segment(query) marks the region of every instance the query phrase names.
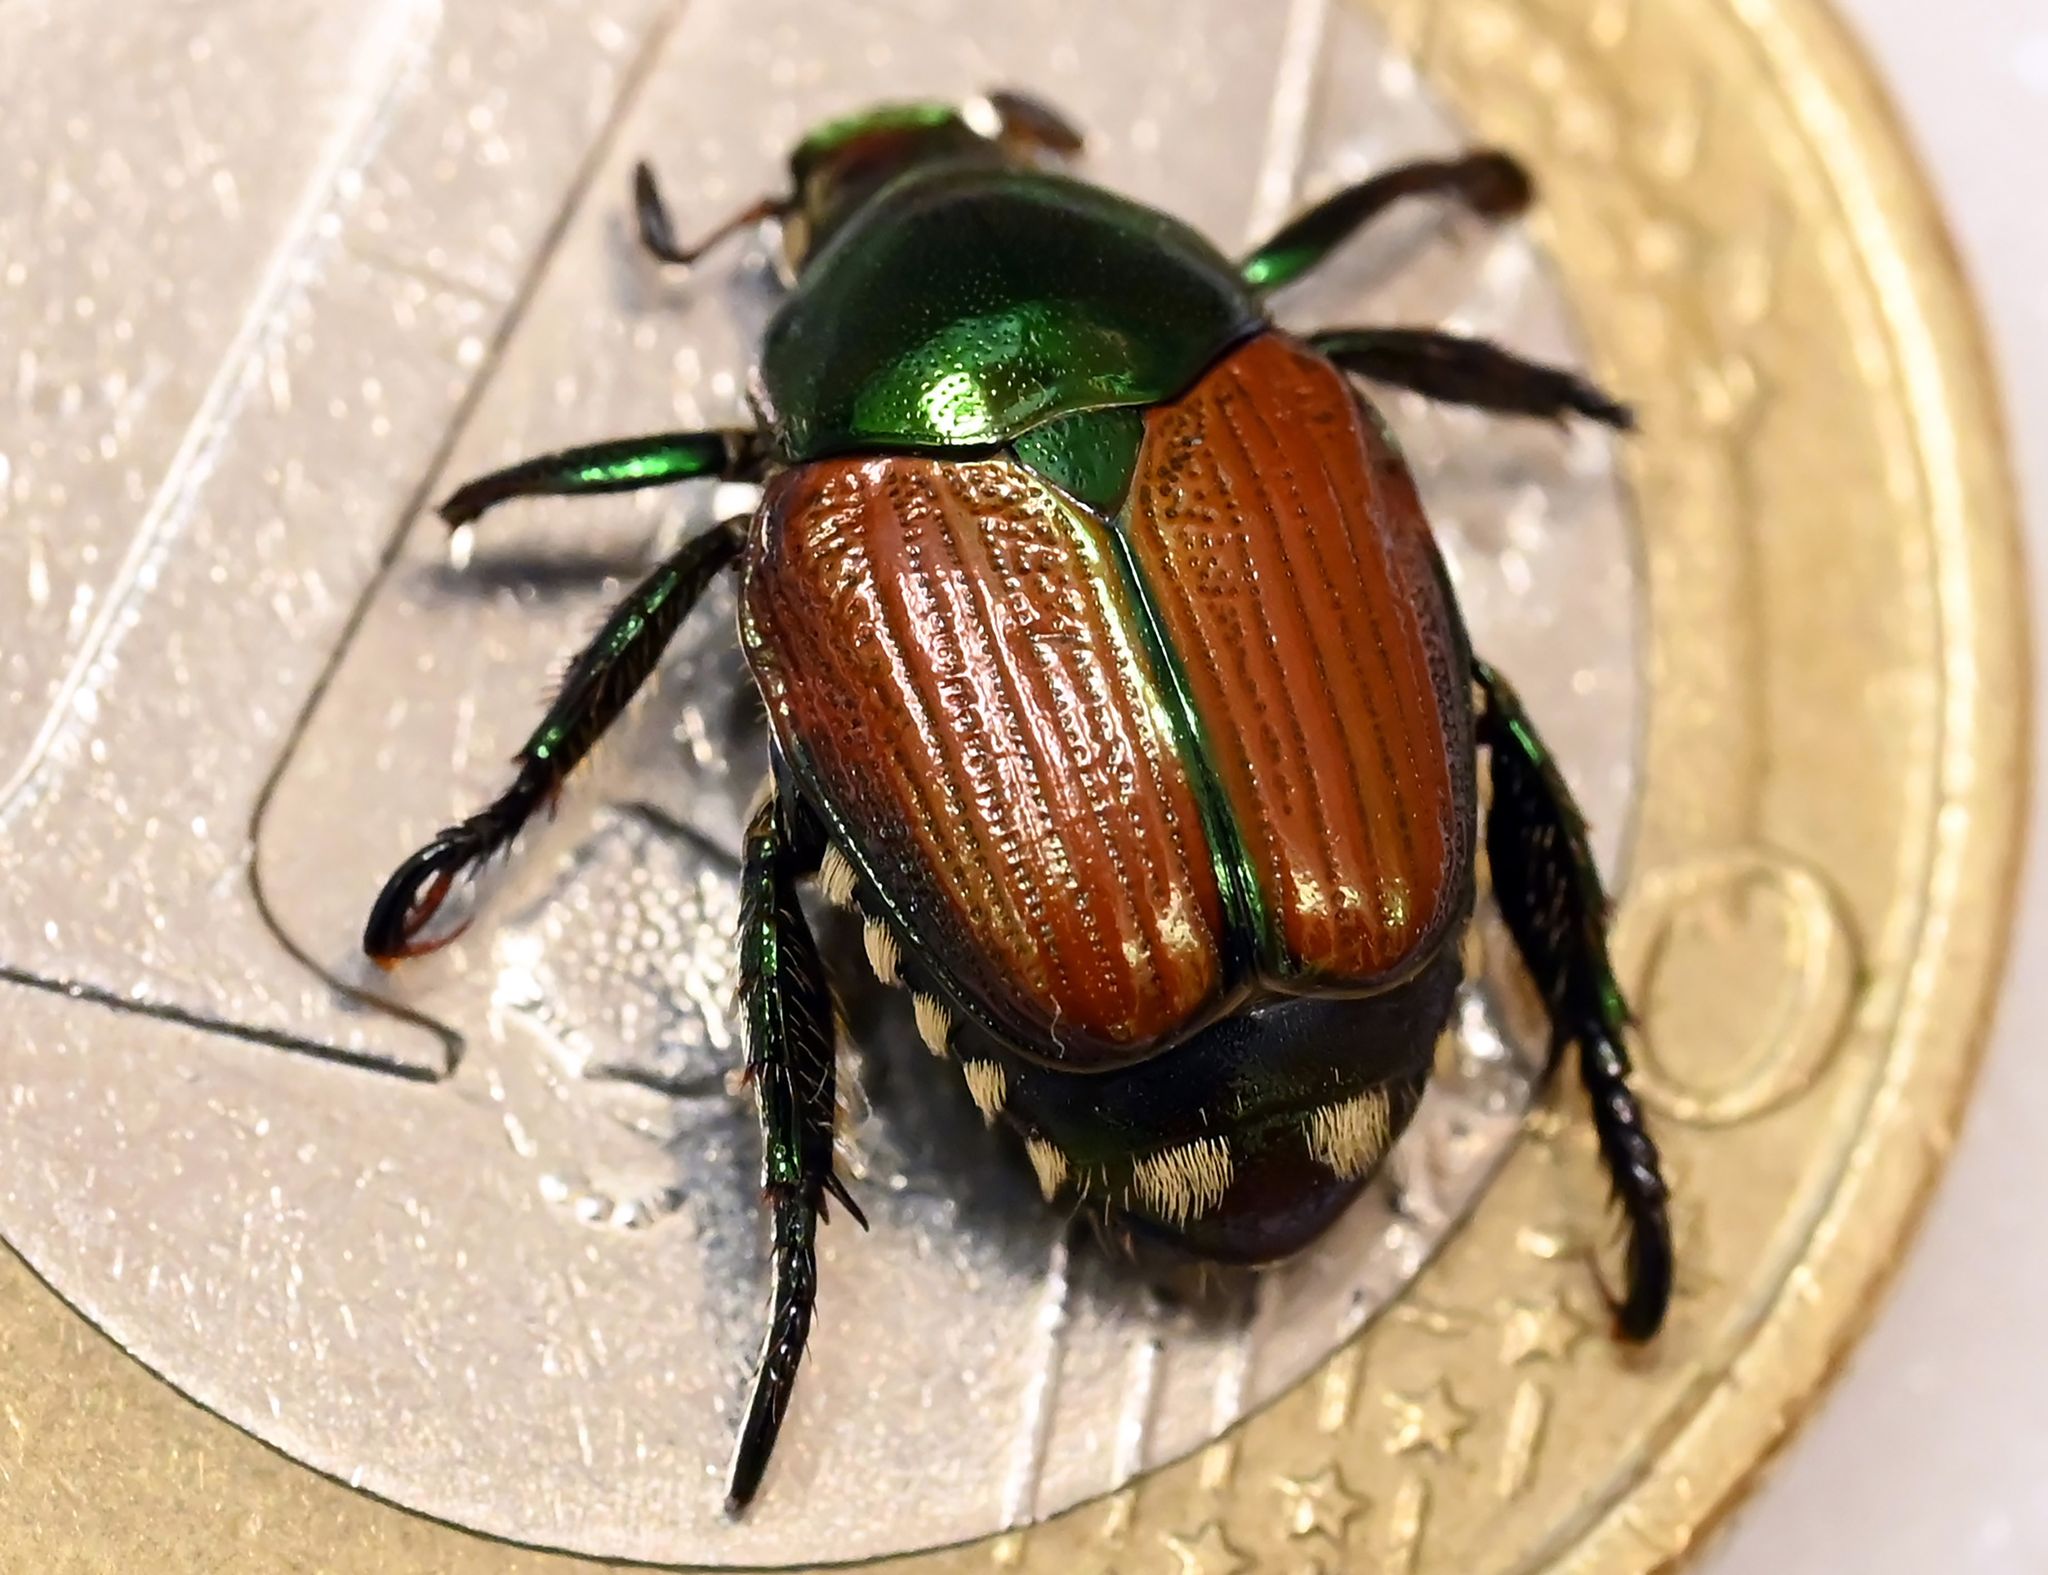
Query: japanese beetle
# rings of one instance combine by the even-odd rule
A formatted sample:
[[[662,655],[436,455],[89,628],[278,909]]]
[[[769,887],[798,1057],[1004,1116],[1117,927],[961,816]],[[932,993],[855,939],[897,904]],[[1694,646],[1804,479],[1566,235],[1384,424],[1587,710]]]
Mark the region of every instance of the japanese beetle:
[[[729,1477],[734,1510],[755,1494],[789,1400],[814,1311],[817,1231],[828,1193],[861,1219],[833,1166],[834,1015],[824,967],[796,893],[804,877],[861,914],[874,971],[912,991],[921,1036],[959,1066],[981,1112],[1019,1135],[1047,1198],[1074,1197],[1119,1237],[1218,1262],[1266,1263],[1307,1245],[1357,1196],[1417,1107],[1460,978],[1479,839],[1481,757],[1488,773],[1485,843],[1499,907],[1550,1012],[1554,1059],[1574,1046],[1630,1241],[1618,1332],[1640,1340],[1659,1328],[1671,1292],[1672,1252],[1659,1159],[1627,1081],[1626,1008],[1606,956],[1607,905],[1573,801],[1502,676],[1473,656],[1410,474],[1356,378],[1496,412],[1632,426],[1627,410],[1578,377],[1479,342],[1408,327],[1283,334],[1264,301],[1397,201],[1428,195],[1504,218],[1530,200],[1528,177],[1498,151],[1403,167],[1334,194],[1235,265],[1177,220],[1060,172],[1082,139],[1046,105],[1007,95],[875,109],[813,131],[790,156],[790,191],[746,209],[712,238],[757,221],[777,224],[789,294],[764,333],[750,428],[662,433],[547,454],[468,483],[440,508],[452,527],[518,496],[614,492],[705,477],[761,483],[759,508],[690,540],[625,599],[569,673],[502,796],[410,857],[374,902],[363,945],[386,964],[442,943],[429,926],[459,876],[506,847],[618,716],[710,581],[739,566],[741,642],[771,718],[770,784],[745,833],[740,987],[773,1225],[773,1310]],[[688,265],[650,171],[635,176],[639,236],[660,260]]]

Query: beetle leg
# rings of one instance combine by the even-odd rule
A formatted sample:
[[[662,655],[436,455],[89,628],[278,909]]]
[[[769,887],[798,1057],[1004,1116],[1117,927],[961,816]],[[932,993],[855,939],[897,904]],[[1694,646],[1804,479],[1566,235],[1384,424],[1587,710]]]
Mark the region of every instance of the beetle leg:
[[[767,454],[758,434],[750,429],[727,428],[668,432],[613,440],[537,456],[472,480],[458,488],[437,509],[451,529],[468,525],[491,508],[510,499],[541,496],[574,496],[631,491],[695,479],[752,480],[761,473]]]
[[[448,828],[399,867],[374,901],[363,935],[364,952],[382,965],[438,948],[454,935],[426,938],[423,933],[455,886],[456,877],[506,847],[539,808],[552,804],[566,778],[584,758],[654,670],[665,647],[708,585],[739,553],[744,542],[736,522],[727,522],[690,540],[625,598],[568,670],[558,696],[516,757],[518,772],[511,786],[483,810]]]
[[[1673,1249],[1667,1210],[1668,1194],[1658,1153],[1628,1079],[1630,1065],[1623,1038],[1631,1017],[1609,961],[1606,940],[1608,907],[1577,806],[1514,691],[1488,664],[1474,661],[1474,678],[1485,694],[1477,734],[1489,754],[1491,797],[1485,839],[1496,896],[1518,950],[1543,995],[1552,1022],[1552,1063],[1575,1041],[1602,1156],[1629,1227],[1626,1292],[1614,1305],[1618,1329],[1628,1339],[1645,1340],[1659,1329],[1672,1291]]]
[[[1490,342],[1428,330],[1391,328],[1372,330],[1331,329],[1308,337],[1311,347],[1351,374],[1408,389],[1436,400],[1496,412],[1559,420],[1573,413],[1625,431],[1635,430],[1634,412],[1573,372],[1528,361]]]
[[[1485,151],[1446,161],[1420,161],[1392,169],[1338,191],[1293,219],[1248,255],[1241,265],[1242,276],[1257,289],[1269,292],[1293,281],[1322,263],[1341,243],[1399,201],[1415,196],[1433,196],[1453,200],[1485,218],[1509,218],[1525,210],[1533,195],[1533,185],[1525,169],[1511,155],[1500,151]]]
[[[763,1143],[762,1187],[773,1217],[773,1307],[730,1469],[727,1512],[743,1510],[758,1488],[787,1410],[811,1325],[817,1290],[816,1230],[829,1192],[864,1228],[867,1222],[833,1171],[833,1126],[835,1110],[835,1028],[831,997],[818,947],[797,899],[797,879],[822,853],[822,838],[813,827],[792,823],[802,812],[772,793],[755,813],[746,833],[742,880],[739,1000],[747,1034],[747,1074],[755,1091]]]

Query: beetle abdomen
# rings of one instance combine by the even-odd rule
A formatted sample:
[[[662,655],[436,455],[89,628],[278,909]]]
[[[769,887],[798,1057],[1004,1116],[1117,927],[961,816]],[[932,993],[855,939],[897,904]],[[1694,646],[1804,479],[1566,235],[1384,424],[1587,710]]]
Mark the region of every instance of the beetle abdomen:
[[[944,975],[950,994],[1006,1039],[1079,1065],[1131,1059],[1206,1014],[1223,989],[1222,912],[1195,790],[1134,629],[1126,588],[1102,549],[1103,525],[1013,459],[950,461],[898,456],[813,462],[776,477],[758,514],[743,599],[743,636],[780,745],[895,924]]]
[[[1151,411],[1124,527],[1201,720],[1205,752],[1226,796],[1264,907],[1265,972],[1280,989],[1366,987],[1400,975],[1424,958],[1467,904],[1474,809],[1469,679],[1432,543],[1406,466],[1339,370],[1292,340],[1269,332],[1232,351],[1183,396]]]

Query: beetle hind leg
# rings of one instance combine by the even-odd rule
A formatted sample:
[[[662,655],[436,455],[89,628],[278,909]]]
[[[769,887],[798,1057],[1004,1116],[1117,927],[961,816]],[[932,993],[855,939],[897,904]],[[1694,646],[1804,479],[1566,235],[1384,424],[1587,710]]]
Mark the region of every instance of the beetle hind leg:
[[[1477,733],[1490,761],[1491,801],[1485,835],[1497,901],[1520,953],[1544,998],[1551,1022],[1553,1062],[1575,1043],[1602,1157],[1629,1231],[1625,1292],[1613,1302],[1618,1332],[1632,1340],[1646,1340],[1660,1328],[1671,1300],[1674,1264],[1667,1189],[1657,1148],[1628,1079],[1630,1066],[1624,1040],[1630,1016],[1606,951],[1608,908],[1577,806],[1514,692],[1489,665],[1474,661],[1474,678],[1485,693]]]
[[[1331,329],[1309,336],[1309,345],[1349,374],[1413,391],[1435,400],[1503,414],[1557,420],[1576,415],[1625,432],[1636,429],[1633,411],[1575,372],[1527,360],[1493,343],[1426,329]]]
[[[836,1104],[835,1021],[822,959],[797,897],[797,878],[817,864],[823,841],[796,805],[771,793],[754,815],[746,833],[741,912],[740,1004],[747,1031],[747,1075],[755,1091],[763,1143],[762,1187],[773,1218],[772,1310],[730,1468],[727,1509],[736,1515],[757,1491],[785,1417],[810,1331],[817,1293],[816,1232],[829,1193],[865,1228],[865,1218],[833,1170],[833,1126]]]

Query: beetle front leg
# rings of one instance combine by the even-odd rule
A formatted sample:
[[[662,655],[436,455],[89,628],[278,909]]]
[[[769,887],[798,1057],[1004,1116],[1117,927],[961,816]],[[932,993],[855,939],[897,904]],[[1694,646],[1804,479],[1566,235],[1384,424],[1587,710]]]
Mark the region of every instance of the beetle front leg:
[[[1485,694],[1477,733],[1489,756],[1491,796],[1485,839],[1497,903],[1550,1012],[1553,1062],[1575,1041],[1603,1160],[1628,1223],[1627,1288],[1614,1307],[1619,1331],[1629,1339],[1646,1340],[1660,1328],[1670,1301],[1674,1266],[1666,1187],[1658,1152],[1628,1079],[1630,1065],[1624,1041],[1630,1017],[1607,952],[1608,903],[1586,837],[1584,823],[1566,785],[1513,690],[1487,663],[1474,661],[1473,676]]]
[[[619,493],[703,478],[728,481],[757,479],[768,457],[759,435],[751,429],[722,428],[658,433],[597,443],[541,455],[474,479],[458,488],[437,509],[451,529],[467,525],[498,504],[517,498]]]
[[[1391,328],[1374,330],[1332,329],[1309,336],[1309,345],[1348,373],[1417,392],[1431,399],[1499,413],[1558,420],[1575,414],[1627,432],[1635,429],[1634,412],[1576,373],[1527,360],[1489,342],[1430,330]]]
[[[755,1091],[763,1144],[762,1185],[773,1219],[773,1283],[771,1313],[730,1468],[727,1512],[741,1512],[756,1493],[785,1417],[811,1326],[817,1291],[816,1233],[828,1192],[865,1228],[867,1222],[833,1170],[836,1059],[834,1014],[822,959],[798,901],[796,880],[818,865],[823,837],[799,820],[801,811],[771,792],[753,817],[746,833],[742,880],[739,1001],[747,1033],[747,1075]]]
[[[1431,196],[1451,200],[1486,218],[1510,218],[1527,208],[1534,191],[1529,175],[1517,160],[1503,151],[1486,151],[1447,161],[1420,161],[1393,169],[1338,191],[1287,223],[1241,263],[1241,275],[1256,289],[1267,292],[1290,283],[1318,266],[1343,242],[1387,210],[1410,197]]]
[[[622,712],[658,664],[662,652],[711,581],[738,556],[744,540],[736,522],[727,522],[690,540],[624,599],[569,669],[556,700],[515,758],[519,769],[511,786],[481,811],[442,832],[395,871],[374,901],[363,935],[364,952],[383,966],[439,948],[460,932],[424,939],[423,932],[452,891],[458,877],[508,846],[538,809],[553,802],[565,780]]]

